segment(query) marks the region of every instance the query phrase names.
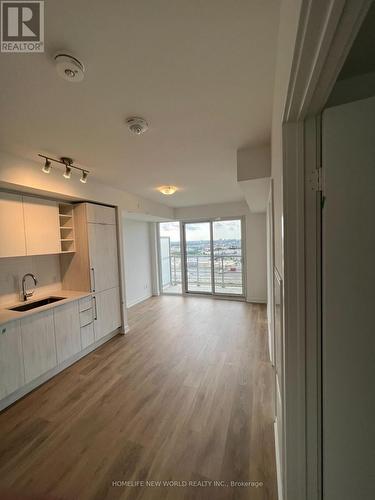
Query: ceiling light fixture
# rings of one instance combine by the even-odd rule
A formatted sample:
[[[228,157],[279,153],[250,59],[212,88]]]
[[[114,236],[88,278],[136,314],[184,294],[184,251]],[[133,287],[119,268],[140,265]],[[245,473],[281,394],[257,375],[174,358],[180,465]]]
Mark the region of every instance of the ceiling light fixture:
[[[46,157],[45,163],[42,169],[43,172],[47,174],[49,174],[51,170],[51,163]]]
[[[63,172],[63,177],[67,179],[70,179],[71,177],[71,167],[67,166],[66,166],[64,174]]]
[[[179,189],[175,186],[170,185],[168,186],[163,186],[157,189],[163,194],[166,195],[172,195]]]
[[[84,171],[82,171],[82,176],[81,174],[80,182],[84,183],[84,185],[87,181],[88,176],[88,172]]]
[[[72,159],[68,157],[62,157],[59,159],[52,158],[41,154],[37,155],[45,159],[45,163],[41,170],[45,173],[50,173],[51,167],[52,167],[51,162],[54,162],[65,166],[65,170],[63,174],[64,178],[70,179],[72,174],[72,169],[77,170],[81,173],[80,181],[85,184],[87,183],[88,176],[90,172],[88,170],[75,166]]]

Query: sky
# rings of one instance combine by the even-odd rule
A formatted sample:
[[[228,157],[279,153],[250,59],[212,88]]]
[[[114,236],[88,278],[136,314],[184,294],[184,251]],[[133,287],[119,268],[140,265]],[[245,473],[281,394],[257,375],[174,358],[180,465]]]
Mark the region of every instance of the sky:
[[[239,220],[221,221],[214,221],[213,226],[213,234],[214,240],[225,239],[241,239],[241,221]],[[186,237],[188,241],[209,240],[210,234],[209,223],[198,223],[192,223],[186,224]],[[168,222],[160,224],[160,236],[169,236],[172,242],[176,242],[180,241],[179,230],[179,222]]]

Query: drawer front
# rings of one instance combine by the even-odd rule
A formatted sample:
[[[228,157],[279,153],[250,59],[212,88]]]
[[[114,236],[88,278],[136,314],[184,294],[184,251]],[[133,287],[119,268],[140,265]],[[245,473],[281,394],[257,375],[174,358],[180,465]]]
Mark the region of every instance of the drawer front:
[[[83,327],[93,322],[94,320],[94,313],[92,308],[87,309],[87,310],[80,312],[80,326]]]
[[[94,330],[93,323],[91,323],[83,327],[81,327],[81,337],[82,347],[83,349],[94,343]]]
[[[86,310],[92,307],[92,297],[90,296],[82,298],[79,301],[79,311],[81,312]]]

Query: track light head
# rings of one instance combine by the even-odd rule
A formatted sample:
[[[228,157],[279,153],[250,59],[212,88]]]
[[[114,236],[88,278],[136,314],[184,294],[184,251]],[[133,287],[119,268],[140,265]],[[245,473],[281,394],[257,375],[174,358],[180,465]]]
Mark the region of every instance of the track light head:
[[[89,172],[83,171],[82,172],[82,176],[81,174],[80,182],[85,183],[83,184],[87,183],[88,173]]]
[[[63,174],[63,177],[67,179],[70,179],[71,175],[71,167],[67,165],[66,164],[65,171]]]
[[[51,170],[51,163],[46,157],[45,163],[42,169],[43,172],[47,174],[49,174]]]

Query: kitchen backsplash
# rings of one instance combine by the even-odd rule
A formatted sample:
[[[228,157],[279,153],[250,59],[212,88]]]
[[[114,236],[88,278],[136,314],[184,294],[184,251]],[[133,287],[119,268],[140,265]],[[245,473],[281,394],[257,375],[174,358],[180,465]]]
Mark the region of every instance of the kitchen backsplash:
[[[17,302],[21,299],[22,283],[22,277],[27,273],[34,273],[38,282],[33,298],[37,297],[62,288],[60,272],[60,262],[59,255],[42,255],[40,256],[34,256],[3,258],[0,259],[0,306],[11,304]],[[28,289],[33,288],[34,284],[31,278],[27,278],[26,286]]]

